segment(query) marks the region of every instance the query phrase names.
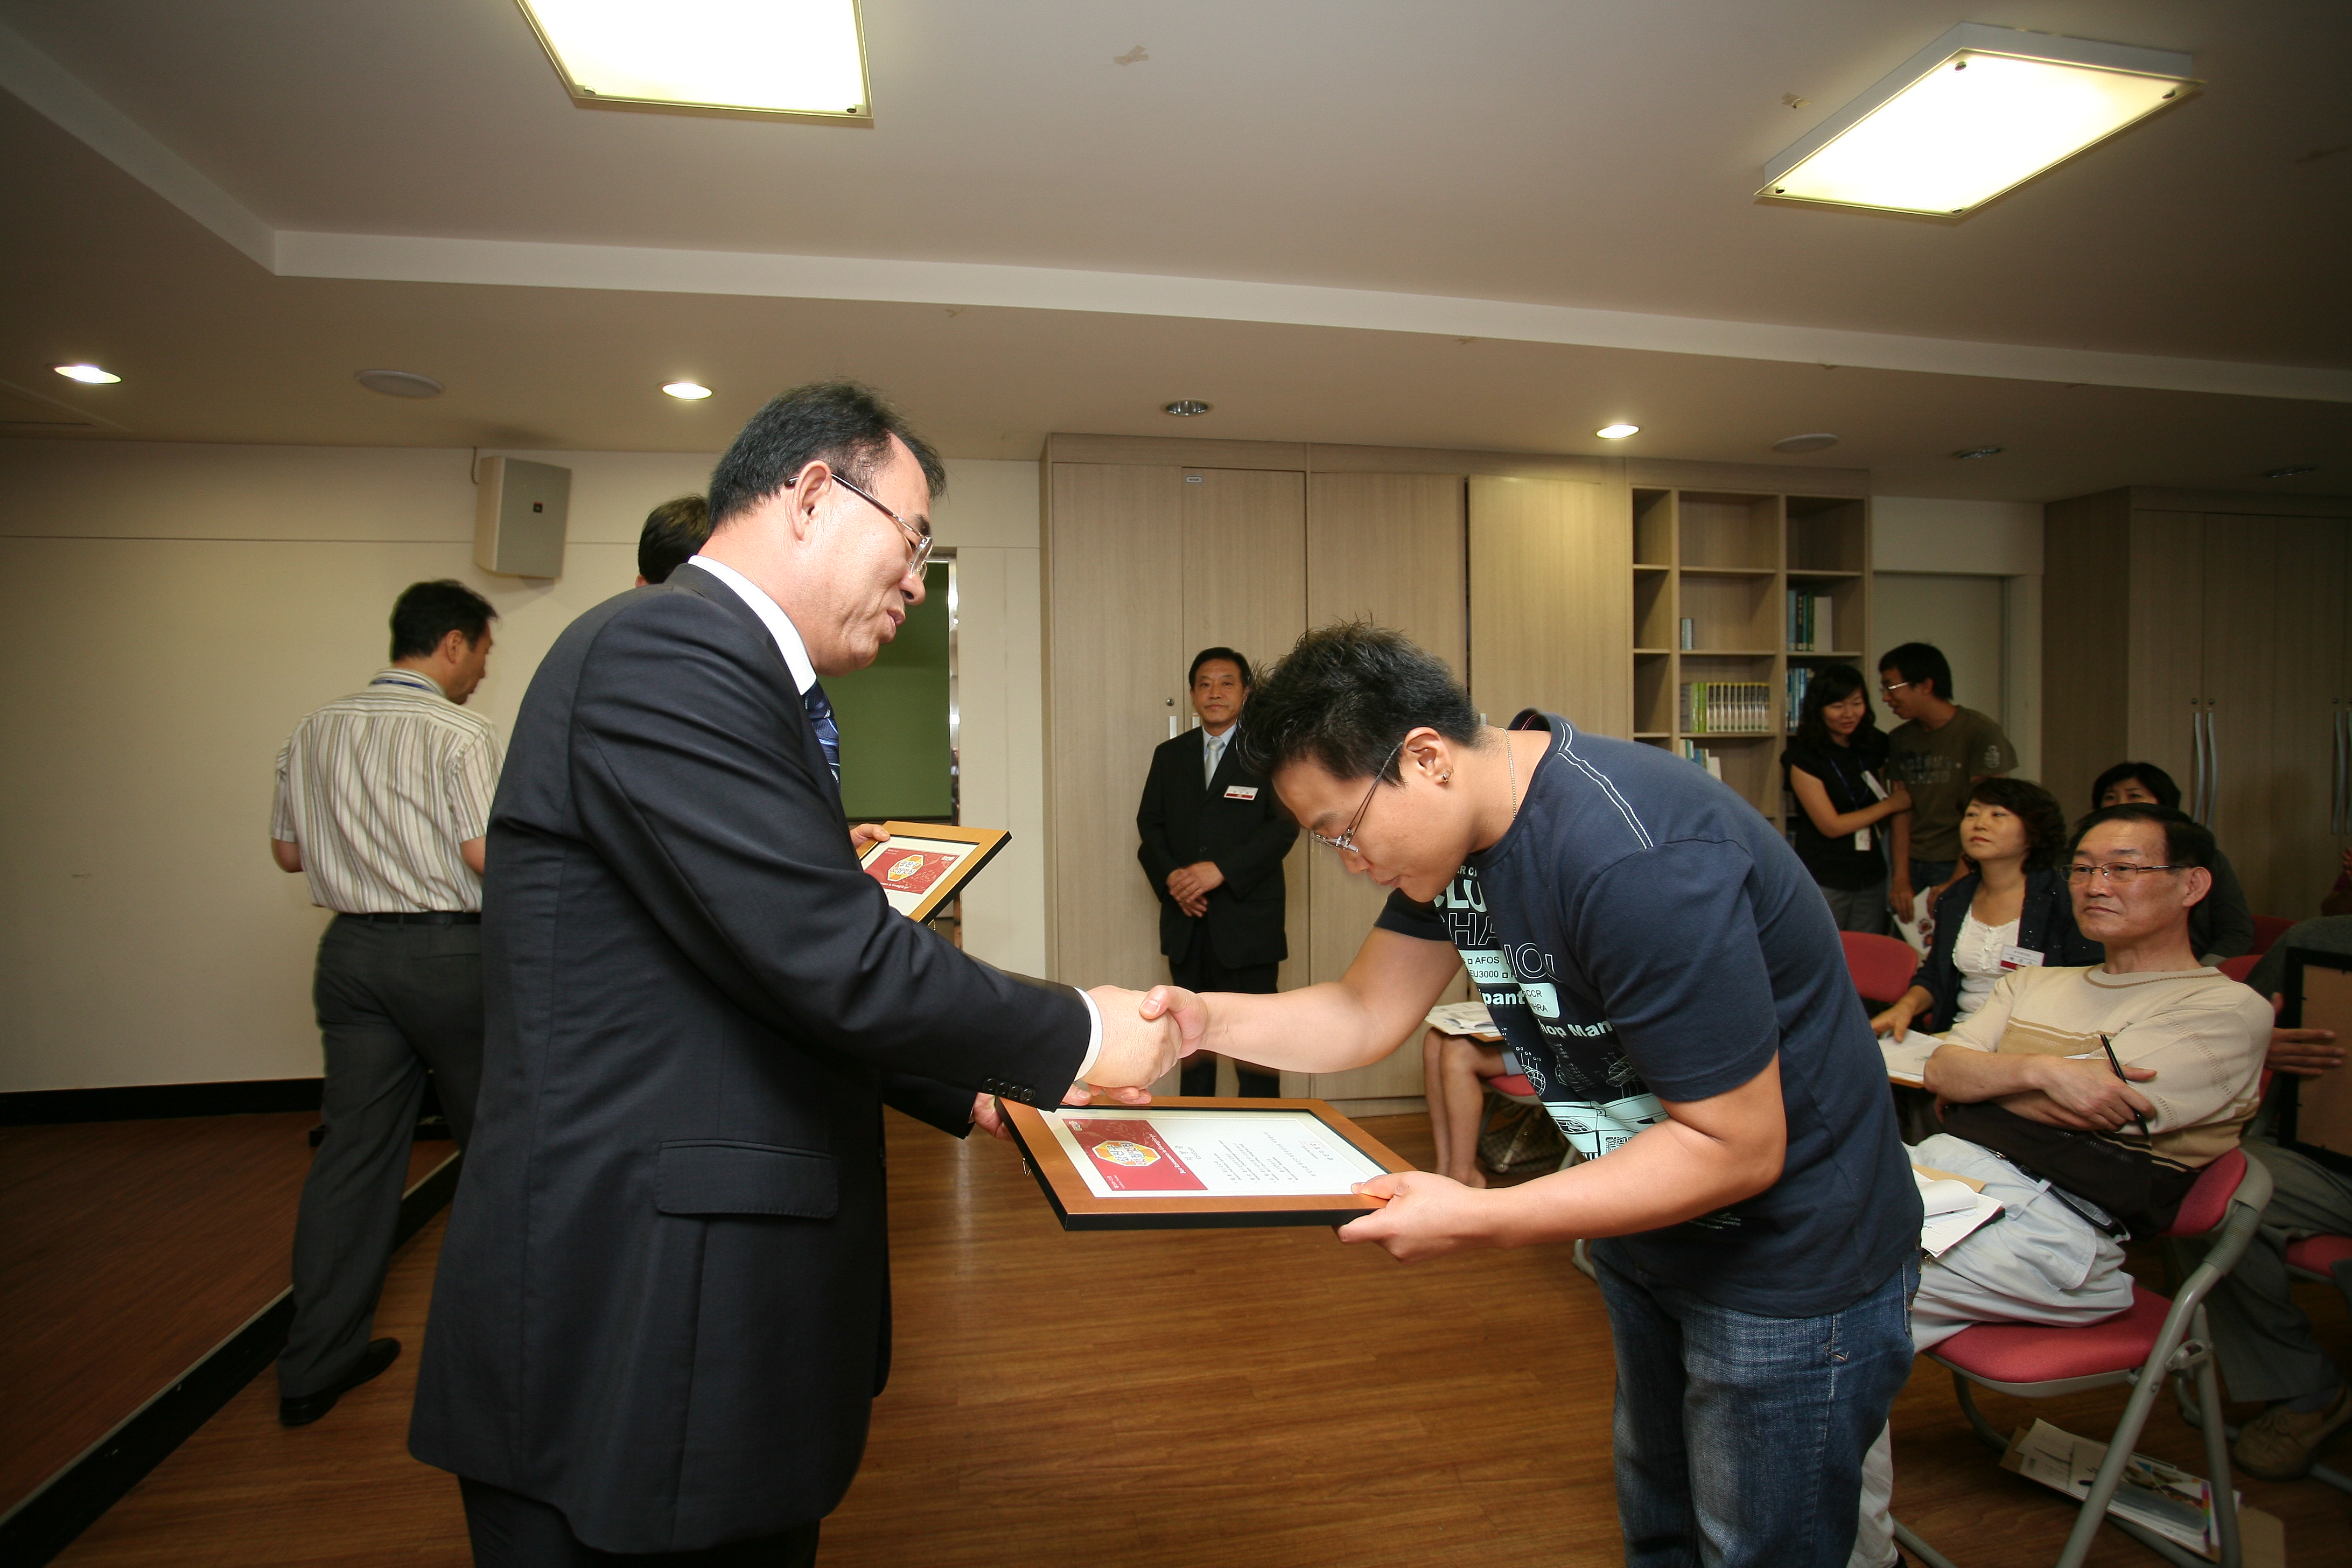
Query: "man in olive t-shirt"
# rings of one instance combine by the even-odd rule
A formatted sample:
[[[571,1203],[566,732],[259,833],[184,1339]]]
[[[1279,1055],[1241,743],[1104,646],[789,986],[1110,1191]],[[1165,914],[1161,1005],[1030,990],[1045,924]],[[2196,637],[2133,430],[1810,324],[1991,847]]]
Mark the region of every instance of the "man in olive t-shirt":
[[[1980,779],[2009,773],[2016,764],[2015,750],[1996,720],[1952,701],[1950,667],[1939,649],[1923,643],[1907,643],[1889,651],[1881,660],[1881,692],[1894,716],[1905,721],[1890,734],[1887,776],[1908,785],[1913,812],[1892,818],[1890,902],[1899,916],[1910,919],[1916,893],[1940,886],[1950,879],[1958,856],[1958,826],[1970,791]]]

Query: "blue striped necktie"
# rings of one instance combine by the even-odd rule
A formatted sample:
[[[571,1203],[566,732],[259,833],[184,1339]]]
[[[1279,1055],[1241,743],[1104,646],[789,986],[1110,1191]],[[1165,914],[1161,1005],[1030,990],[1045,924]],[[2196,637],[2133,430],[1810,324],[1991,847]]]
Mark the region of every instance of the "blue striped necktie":
[[[836,784],[840,781],[840,738],[833,707],[821,684],[814,682],[803,695],[804,706],[813,723],[820,744]]]

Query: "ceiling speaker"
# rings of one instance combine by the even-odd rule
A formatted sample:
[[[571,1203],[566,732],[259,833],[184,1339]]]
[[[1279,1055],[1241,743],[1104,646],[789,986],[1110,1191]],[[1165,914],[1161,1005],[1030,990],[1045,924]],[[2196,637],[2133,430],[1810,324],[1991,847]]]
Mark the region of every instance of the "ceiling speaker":
[[[551,579],[562,575],[572,469],[513,458],[493,456],[480,460],[474,560],[478,567],[496,574]]]

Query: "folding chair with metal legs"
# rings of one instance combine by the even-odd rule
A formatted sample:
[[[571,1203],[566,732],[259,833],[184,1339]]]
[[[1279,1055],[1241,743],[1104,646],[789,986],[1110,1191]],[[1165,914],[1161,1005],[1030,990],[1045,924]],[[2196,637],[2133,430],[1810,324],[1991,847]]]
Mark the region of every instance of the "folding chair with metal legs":
[[[2293,1279],[2324,1284],[2336,1284],[2334,1269],[2352,1261],[2352,1237],[2313,1236],[2290,1243],[2285,1257],[2287,1271]],[[2191,1395],[2184,1380],[2175,1380],[2175,1392],[2182,1417],[2189,1426],[2202,1429],[2203,1418],[2200,1403]],[[2327,1465],[2314,1463],[2306,1478],[2352,1494],[2352,1477]],[[2232,1443],[2240,1435],[2241,1427],[2224,1425],[2222,1431]]]
[[[1958,1401],[1977,1435],[1999,1453],[2009,1442],[1977,1409],[1971,1384],[2032,1399],[2123,1384],[2133,1389],[2060,1557],[2057,1568],[2080,1568],[2165,1380],[2195,1378],[2201,1400],[2219,1409],[2218,1381],[2203,1302],[2247,1250],[2272,1194],[2266,1169],[2234,1149],[2208,1166],[2190,1192],[2168,1236],[2205,1237],[2211,1242],[2205,1258],[2170,1300],[2134,1285],[2134,1304],[2120,1315],[2088,1325],[1979,1324],[1950,1337],[1927,1354],[1953,1372]],[[2215,1528],[2223,1568],[2242,1568],[2242,1552],[2226,1439],[2217,1423],[2205,1429],[2206,1464],[2213,1487]],[[2184,1568],[2196,1568],[2209,1561],[2119,1517],[2111,1522]],[[1948,1563],[1898,1522],[1895,1539],[1934,1568],[1951,1568]]]

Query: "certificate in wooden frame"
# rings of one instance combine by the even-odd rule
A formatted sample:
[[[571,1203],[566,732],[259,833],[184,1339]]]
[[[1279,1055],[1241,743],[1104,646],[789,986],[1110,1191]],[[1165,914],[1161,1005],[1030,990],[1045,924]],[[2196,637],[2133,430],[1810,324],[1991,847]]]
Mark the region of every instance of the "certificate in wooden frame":
[[[959,894],[1011,838],[1007,830],[887,820],[882,826],[891,836],[860,856],[860,865],[880,884],[893,909],[920,922],[929,920]]]
[[[1338,1226],[1383,1206],[1382,1200],[1351,1194],[1296,1194],[1282,1195],[1097,1196],[1072,1160],[1064,1142],[1046,1123],[1045,1112],[1026,1104],[999,1100],[1000,1108],[1024,1155],[1024,1162],[1066,1231]],[[1128,1115],[1160,1110],[1209,1110],[1312,1115],[1328,1131],[1378,1170],[1400,1173],[1414,1167],[1322,1100],[1168,1096],[1135,1109],[1106,1104],[1092,1110]],[[1084,1117],[1089,1108],[1056,1108]]]
[[[2280,1131],[2282,1141],[2339,1173],[2352,1173],[2352,1069],[2342,1068],[2308,1079],[2281,1074],[2286,1097],[2281,1108]],[[2278,1022],[2284,1027],[2333,1028],[2340,1041],[2352,1037],[2352,954],[2296,947],[2287,952],[2284,980],[2284,1004]]]

